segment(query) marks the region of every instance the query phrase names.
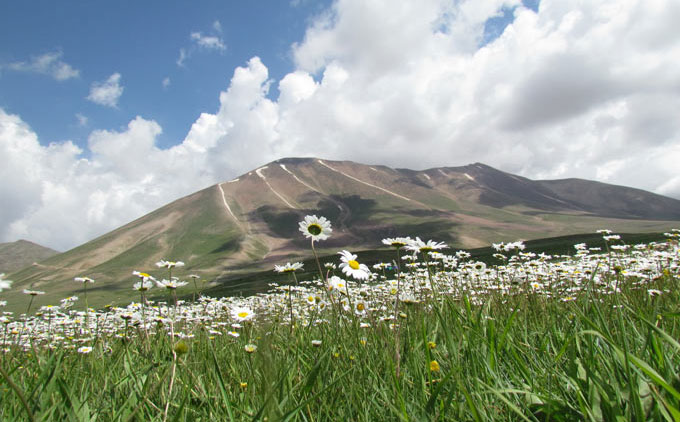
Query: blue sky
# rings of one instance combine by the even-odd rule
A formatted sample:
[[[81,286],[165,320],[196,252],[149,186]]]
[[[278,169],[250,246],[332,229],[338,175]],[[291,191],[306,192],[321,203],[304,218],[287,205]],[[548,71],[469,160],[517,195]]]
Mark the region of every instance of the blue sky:
[[[290,47],[303,39],[308,24],[331,5],[331,0],[297,1],[254,1],[250,2],[206,0],[197,8],[193,2],[142,1],[101,2],[81,1],[60,2],[27,0],[4,5],[0,21],[0,39],[7,40],[0,50],[0,64],[4,64],[0,78],[0,105],[8,112],[19,114],[39,134],[42,143],[70,140],[83,147],[92,128],[120,128],[137,115],[156,120],[164,130],[157,140],[159,145],[166,147],[181,142],[192,124],[201,112],[218,108],[217,93],[225,87],[234,69],[256,55],[266,62],[271,80],[279,80],[294,68]],[[104,81],[115,73],[120,74],[119,84],[124,89],[115,107],[98,105],[87,99],[92,84]],[[20,72],[10,65],[21,63],[29,66],[45,56],[56,56],[55,62],[67,63],[75,72],[73,76],[55,83],[55,77],[26,69]],[[480,46],[494,40],[514,18],[513,13],[517,6],[509,5],[500,8],[497,14],[486,21]],[[218,40],[213,46],[200,46],[193,34]],[[523,0],[525,6],[537,11],[539,0]],[[278,95],[277,85],[273,85],[269,97]]]
[[[47,54],[59,54],[59,60],[73,67],[79,75],[56,83],[54,78],[36,72],[2,69],[0,76],[0,104],[6,111],[21,115],[41,137],[42,143],[70,139],[83,146],[92,128],[118,128],[139,114],[155,120],[164,128],[158,142],[163,146],[180,142],[200,112],[218,107],[217,93],[225,88],[235,68],[256,55],[267,63],[271,79],[279,79],[294,67],[289,51],[292,43],[301,40],[310,19],[328,6],[329,1],[303,1],[293,4],[282,1],[201,1],[200,5],[186,1],[119,1],[113,2],[29,0],[2,4],[0,18],[0,61],[4,65],[30,61]],[[119,72],[124,90],[115,108],[98,105],[86,99],[92,83],[104,80]],[[225,49],[200,46],[190,35],[200,33],[202,37],[218,37]],[[188,56],[179,66],[180,50],[184,50]],[[87,117],[87,125],[80,124],[76,114]],[[167,77],[170,84],[165,88],[162,83]]]
[[[7,205],[0,210],[0,242],[24,238],[63,250],[100,235],[175,199],[286,156],[313,156],[419,169],[482,162],[506,171],[537,179],[578,177],[637,187],[680,199],[680,121],[676,118],[680,103],[680,4],[675,0],[540,0],[427,0],[396,2],[389,0],[200,1],[123,1],[119,2],[27,0],[0,4],[0,178],[0,196]]]

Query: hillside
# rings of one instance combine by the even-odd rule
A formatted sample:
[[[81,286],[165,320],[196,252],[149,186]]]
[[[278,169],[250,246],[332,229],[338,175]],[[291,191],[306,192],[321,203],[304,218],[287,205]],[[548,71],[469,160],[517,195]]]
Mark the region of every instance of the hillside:
[[[85,275],[98,281],[87,292],[93,306],[134,299],[132,270],[138,270],[164,276],[153,264],[161,259],[185,261],[186,267],[175,272],[178,277],[194,273],[209,281],[224,283],[254,271],[272,268],[274,264],[310,256],[309,242],[299,233],[297,223],[307,214],[324,215],[333,222],[333,237],[317,245],[321,254],[331,254],[341,249],[376,249],[382,238],[407,235],[443,241],[456,248],[476,248],[500,241],[525,240],[590,232],[605,227],[620,232],[660,232],[677,226],[680,219],[680,201],[639,190],[582,180],[536,181],[506,173],[478,163],[466,166],[437,168],[419,171],[311,158],[288,158],[273,162],[233,179],[210,187],[180,199],[88,243],[10,275],[16,286],[4,296],[9,301],[25,302],[19,288],[29,287],[47,291],[47,295],[36,298],[36,303],[50,303],[76,293],[81,286],[73,282],[73,277]]]
[[[21,269],[32,264],[32,263],[46,259],[59,253],[54,250],[26,240],[18,240],[18,241],[6,243],[0,243],[0,273],[10,273]]]

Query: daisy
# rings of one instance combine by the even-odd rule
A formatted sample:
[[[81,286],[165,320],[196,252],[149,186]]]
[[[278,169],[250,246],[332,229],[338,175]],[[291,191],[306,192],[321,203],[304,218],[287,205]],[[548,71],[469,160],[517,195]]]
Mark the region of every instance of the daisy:
[[[0,277],[0,291],[1,293],[3,289],[9,289],[11,286],[12,282],[13,281],[4,279],[5,274],[1,272]]]
[[[368,305],[363,300],[357,301],[359,302],[354,303],[355,313],[360,316],[362,316],[366,314],[368,307]]]
[[[25,294],[31,295],[32,296],[43,295],[46,293],[43,291],[38,291],[34,290],[24,289],[23,292]]]
[[[166,261],[162,259],[160,261],[156,263],[156,267],[162,268],[164,267],[170,269],[176,267],[181,267],[185,265],[182,261],[173,262],[171,261]]]
[[[347,294],[347,292],[346,281],[337,276],[332,276],[329,280],[328,290],[332,291],[336,290],[343,294]]]
[[[275,265],[275,271],[280,273],[287,272],[293,272],[303,267],[303,264],[299,262],[296,262],[292,264],[290,263],[285,263],[287,264],[281,266],[279,265]]]
[[[254,344],[247,344],[244,346],[244,350],[248,353],[253,353],[257,350],[257,346]]]
[[[236,307],[231,310],[232,319],[233,318],[239,322],[244,321],[246,321],[251,319],[255,316],[253,312],[250,308],[246,307]]]
[[[160,281],[156,280],[157,287],[171,289],[173,290],[184,286],[188,284],[186,281],[179,281],[175,279],[170,280],[164,279]]]
[[[647,289],[647,291],[648,295],[654,297],[662,294],[662,291],[655,289]]]
[[[76,277],[75,276],[74,281],[79,282],[84,284],[87,283],[91,283],[91,284],[95,282],[95,280],[88,277]]]
[[[422,241],[418,236],[416,239],[411,241],[406,247],[409,250],[416,252],[428,252],[434,250],[446,248],[447,246],[444,242],[436,242],[432,240],[428,240],[427,242]]]
[[[408,245],[412,240],[410,237],[399,237],[395,238],[386,238],[382,240],[382,243],[388,246],[395,247],[393,248],[399,249],[403,247]]]
[[[331,222],[324,217],[318,217],[315,215],[307,215],[303,221],[299,222],[299,229],[307,238],[311,238],[312,242],[318,240],[326,240],[332,231]]]
[[[133,285],[133,289],[141,292],[146,291],[152,288],[154,284],[148,279],[146,279],[136,283]]]
[[[143,281],[146,281],[151,280],[155,281],[155,278],[149,274],[147,273],[137,271],[133,271],[132,274],[138,277]]]
[[[369,278],[370,272],[369,268],[364,264],[360,264],[356,261],[357,255],[355,255],[346,250],[344,250],[338,254],[340,254],[342,263],[340,264],[340,268],[344,274],[345,274],[359,280],[366,280]]]
[[[82,346],[84,347],[80,347],[77,351],[82,354],[87,354],[91,352],[92,352],[93,348],[89,346]]]

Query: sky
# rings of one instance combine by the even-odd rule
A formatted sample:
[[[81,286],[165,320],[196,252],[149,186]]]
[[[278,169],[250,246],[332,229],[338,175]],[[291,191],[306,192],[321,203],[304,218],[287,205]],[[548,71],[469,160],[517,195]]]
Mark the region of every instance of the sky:
[[[180,197],[237,176],[279,158],[309,156],[415,169],[482,163],[533,179],[583,178],[639,188],[680,199],[680,5],[677,0],[334,0],[204,0],[200,2],[156,0],[118,2],[27,0],[0,4],[0,242],[26,239],[63,251],[99,236]]]

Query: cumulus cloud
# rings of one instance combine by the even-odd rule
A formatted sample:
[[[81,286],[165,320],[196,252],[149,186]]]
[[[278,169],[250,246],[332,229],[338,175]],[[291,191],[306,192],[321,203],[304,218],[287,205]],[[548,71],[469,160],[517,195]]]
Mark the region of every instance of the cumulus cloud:
[[[3,182],[0,186],[0,195],[5,205],[0,210],[0,239],[30,239],[44,245],[63,250],[77,245],[163,205],[172,199],[209,185],[214,178],[203,176],[200,171],[200,158],[187,156],[187,149],[181,146],[161,151],[154,143],[162,130],[156,122],[137,117],[122,131],[96,130],[88,138],[89,156],[71,142],[54,143],[44,146],[39,143],[37,135],[19,116],[9,114],[0,108],[0,153],[4,159],[0,171]]]
[[[80,72],[69,64],[61,60],[63,53],[59,51],[46,53],[42,55],[32,57],[28,62],[24,61],[14,62],[3,65],[0,65],[0,69],[6,69],[14,71],[36,73],[48,75],[58,81],[62,81],[79,77]]]
[[[117,107],[118,101],[123,92],[124,87],[120,85],[121,75],[120,73],[113,73],[106,81],[100,82],[94,82],[91,86],[89,94],[86,99],[100,105],[116,108]]]
[[[69,142],[43,146],[21,117],[0,111],[0,149],[10,166],[1,169],[0,195],[15,205],[0,210],[3,240],[23,237],[63,249],[100,234],[181,196],[285,156],[315,156],[418,169],[481,162],[533,178],[578,177],[637,187],[680,198],[680,123],[676,115],[680,107],[680,5],[672,0],[605,0],[598,2],[543,0],[537,12],[522,7],[517,1],[463,1],[425,0],[418,2],[340,0],[311,23],[303,39],[291,48],[296,67],[279,81],[271,80],[266,64],[256,57],[236,69],[226,89],[219,94],[219,108],[202,113],[179,144],[164,150],[155,145],[162,128],[155,122],[138,116],[122,131],[92,131],[88,141],[89,156]],[[514,19],[495,40],[484,40],[484,24],[504,7],[513,9]],[[270,89],[276,85],[280,95],[272,99]]]
[[[589,2],[544,0],[537,12],[521,7],[518,2],[447,2],[435,0],[395,6],[390,2],[339,1],[308,28],[304,40],[292,47],[297,69],[279,82],[280,119],[275,128],[288,145],[284,150],[299,153],[311,150],[320,155],[417,168],[481,161],[508,171],[538,178],[581,177],[640,187],[680,198],[676,167],[668,162],[679,158],[680,128],[674,113],[680,100],[680,31],[674,23],[680,16],[680,5],[671,1],[642,2],[638,0]],[[480,47],[486,21],[504,8],[514,8],[514,21],[495,39]]]

